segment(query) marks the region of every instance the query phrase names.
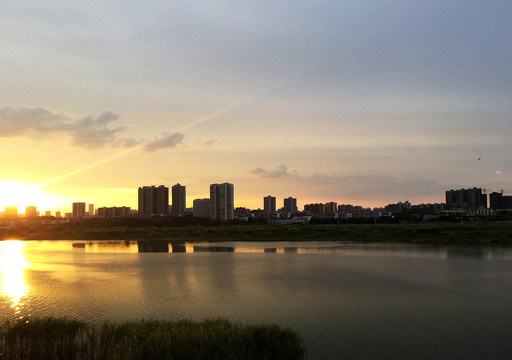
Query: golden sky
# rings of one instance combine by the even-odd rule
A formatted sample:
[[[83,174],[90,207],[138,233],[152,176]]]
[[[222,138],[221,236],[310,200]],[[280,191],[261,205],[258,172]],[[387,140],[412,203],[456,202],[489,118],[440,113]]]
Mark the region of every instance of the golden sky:
[[[208,197],[210,183],[231,182],[235,187],[235,206],[263,207],[263,196],[276,195],[278,208],[286,196],[297,197],[300,210],[305,203],[334,201],[374,207],[407,200],[413,203],[444,201],[444,190],[474,186],[511,193],[512,127],[511,23],[507,17],[512,5],[507,2],[417,1],[300,1],[292,3],[216,1],[210,4],[203,1],[172,2],[104,1],[73,2],[28,0],[0,4],[0,42],[3,48],[0,57],[0,207],[36,205],[40,211],[70,211],[72,202],[80,201],[101,206],[137,206],[137,187],[147,185],[187,185],[187,207],[194,198]]]

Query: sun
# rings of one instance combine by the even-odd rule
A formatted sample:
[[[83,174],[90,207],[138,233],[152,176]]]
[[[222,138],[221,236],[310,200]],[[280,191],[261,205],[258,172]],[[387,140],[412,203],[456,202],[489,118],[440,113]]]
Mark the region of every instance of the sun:
[[[14,180],[0,180],[0,211],[3,211],[5,207],[17,207],[18,213],[23,214],[27,206],[35,206],[39,209],[43,210],[52,207],[54,201],[51,196],[46,193],[36,185]]]

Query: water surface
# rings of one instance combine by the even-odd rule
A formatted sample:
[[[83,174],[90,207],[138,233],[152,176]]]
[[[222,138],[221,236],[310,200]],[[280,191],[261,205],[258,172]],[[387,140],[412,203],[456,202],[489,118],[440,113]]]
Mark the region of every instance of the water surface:
[[[36,316],[65,316],[94,322],[147,318],[167,319],[221,317],[236,321],[255,323],[274,322],[296,329],[303,335],[311,358],[329,359],[344,358],[373,359],[419,358],[442,359],[508,359],[512,350],[508,337],[512,315],[512,250],[508,248],[488,247],[448,247],[400,244],[343,244],[336,242],[242,242],[170,244],[166,242],[148,243],[126,242],[0,241],[0,317],[4,319],[29,318]]]

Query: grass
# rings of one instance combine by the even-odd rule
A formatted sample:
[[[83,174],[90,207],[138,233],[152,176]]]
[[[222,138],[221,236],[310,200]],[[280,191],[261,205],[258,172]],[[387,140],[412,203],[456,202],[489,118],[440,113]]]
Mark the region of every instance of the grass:
[[[497,243],[502,244],[512,244],[512,221],[507,221],[495,222],[441,223],[362,225],[349,224],[339,225],[256,225],[190,226],[175,227],[161,226],[147,226],[141,227],[121,226],[103,226],[95,227],[85,226],[79,223],[75,224],[42,225],[30,228],[0,229],[0,239],[41,240],[154,240],[187,241],[289,241],[316,240],[357,241],[386,241],[442,243],[487,244]]]
[[[104,323],[99,326],[91,326],[84,322],[59,318],[39,318],[28,321],[6,322],[0,328],[0,360],[22,359],[39,360],[62,359],[104,360],[111,359],[135,360],[151,359],[304,359],[306,355],[300,335],[289,329],[274,324],[264,325],[252,325],[232,323],[224,319],[210,319],[197,322],[189,320],[170,321],[156,320],[143,320],[118,323]]]

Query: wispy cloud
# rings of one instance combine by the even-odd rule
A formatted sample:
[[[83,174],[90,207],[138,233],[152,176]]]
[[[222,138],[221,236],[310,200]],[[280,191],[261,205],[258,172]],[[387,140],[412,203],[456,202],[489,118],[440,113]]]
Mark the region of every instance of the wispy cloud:
[[[130,138],[125,138],[119,136],[127,127],[126,125],[114,127],[110,125],[119,119],[119,115],[111,111],[105,111],[100,113],[97,117],[89,116],[82,118],[75,119],[70,115],[63,111],[57,112],[41,107],[34,107],[25,106],[17,108],[11,108],[9,107],[0,109],[0,137],[15,137],[24,136],[38,139],[49,134],[63,134],[69,137],[72,145],[80,147],[113,147],[124,146],[129,147],[137,145],[140,141]]]
[[[103,111],[96,117],[91,115],[83,118],[75,118],[63,111],[53,111],[43,107],[34,107],[25,106],[17,108],[6,107],[0,109],[0,137],[29,137],[33,139],[41,139],[51,134],[67,136],[71,145],[84,148],[91,149],[106,147],[129,147],[142,146],[144,150],[149,152],[164,149],[173,148],[182,143],[184,135],[178,132],[166,133],[149,140],[122,137],[121,133],[127,129],[128,125],[113,126],[113,123],[119,120],[120,116],[112,111]]]
[[[294,175],[288,172],[287,166],[283,165],[279,165],[276,169],[272,170],[267,170],[260,167],[258,167],[251,171],[251,173],[256,174],[262,177],[267,178],[278,178],[283,177],[290,176]]]
[[[150,141],[144,146],[144,150],[150,152],[161,149],[172,148],[176,147],[177,145],[182,143],[184,136],[183,134],[176,132],[171,133],[164,133],[160,136],[155,138]]]
[[[419,201],[426,199],[438,199],[437,202],[442,202],[444,198],[444,190],[454,187],[432,181],[417,179],[404,180],[381,174],[349,175],[339,175],[315,174],[305,176],[298,174],[294,171],[290,173],[285,165],[280,165],[276,169],[270,170],[258,167],[250,172],[255,175],[270,180],[274,179],[287,178],[284,188],[292,187],[297,189],[307,189],[308,196],[324,199],[326,201],[336,201],[343,203],[347,198],[366,203],[382,203],[388,199]],[[280,183],[272,183],[279,188]],[[302,190],[299,190],[297,196],[299,196]]]

